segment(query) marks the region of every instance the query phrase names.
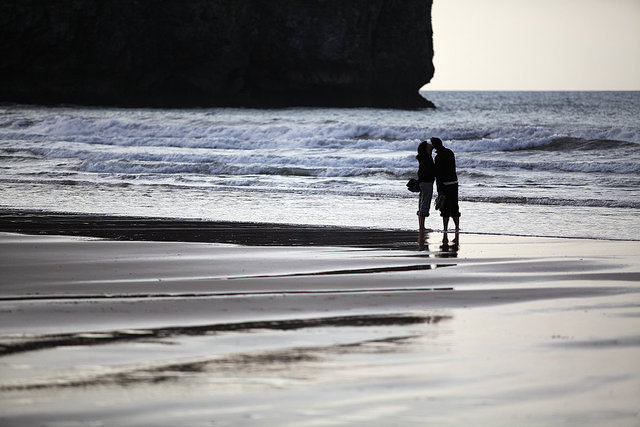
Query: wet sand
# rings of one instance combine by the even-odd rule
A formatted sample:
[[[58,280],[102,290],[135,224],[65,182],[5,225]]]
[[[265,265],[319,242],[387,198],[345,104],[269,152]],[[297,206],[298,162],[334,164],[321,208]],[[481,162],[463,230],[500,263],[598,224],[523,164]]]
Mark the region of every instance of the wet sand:
[[[640,246],[638,242],[462,234],[454,244],[455,234],[429,233],[427,246],[418,251],[413,232],[249,224],[9,212],[0,216],[0,425],[449,425],[640,425]]]

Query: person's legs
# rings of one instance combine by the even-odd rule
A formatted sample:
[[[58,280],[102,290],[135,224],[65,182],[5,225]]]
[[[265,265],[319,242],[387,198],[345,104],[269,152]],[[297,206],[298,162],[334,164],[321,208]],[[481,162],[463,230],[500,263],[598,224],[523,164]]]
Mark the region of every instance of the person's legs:
[[[453,219],[455,226],[455,230],[458,231],[460,230],[459,224],[460,214],[458,199],[458,184],[453,184],[448,188],[450,195],[450,203],[451,203],[449,207],[450,211],[449,210],[450,215]]]
[[[425,221],[425,217],[419,215],[418,217],[419,225],[419,229],[418,242],[419,246],[424,246],[425,236],[425,229],[424,225]]]
[[[449,216],[444,216],[442,217],[443,221],[443,231],[446,232],[448,230]]]
[[[430,206],[432,198],[433,192],[433,183],[427,182],[419,182],[420,189],[419,202],[419,208],[417,213],[419,216],[428,217],[430,213]]]
[[[429,216],[430,205],[432,197],[433,189],[433,183],[425,182],[420,182],[420,189],[419,208],[417,213],[418,217],[419,225],[419,229],[418,244],[423,247],[425,240],[425,232],[430,230],[425,229],[425,218]]]

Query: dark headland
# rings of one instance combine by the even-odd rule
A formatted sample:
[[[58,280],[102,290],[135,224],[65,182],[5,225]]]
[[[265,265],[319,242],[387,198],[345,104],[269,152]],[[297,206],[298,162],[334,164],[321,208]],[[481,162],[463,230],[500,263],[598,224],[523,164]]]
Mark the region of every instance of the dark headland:
[[[0,102],[94,105],[133,107],[275,107],[298,106],[428,108],[434,105],[419,94],[419,89],[431,80],[434,72],[431,15],[432,0],[148,0],[3,0],[0,5]]]

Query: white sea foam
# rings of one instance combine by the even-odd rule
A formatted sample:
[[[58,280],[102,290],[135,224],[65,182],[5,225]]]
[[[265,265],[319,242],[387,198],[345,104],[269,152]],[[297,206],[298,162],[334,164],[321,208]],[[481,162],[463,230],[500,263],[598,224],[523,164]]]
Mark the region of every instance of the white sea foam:
[[[413,150],[417,141],[436,135],[458,151],[511,151],[545,146],[559,138],[577,138],[589,140],[610,140],[640,143],[640,129],[628,127],[572,127],[551,128],[543,126],[456,127],[400,126],[348,123],[324,125],[300,124],[268,124],[239,126],[213,123],[194,125],[184,121],[166,124],[140,122],[124,119],[82,118],[56,115],[37,121],[26,121],[22,119],[4,120],[0,125],[0,140],[48,141],[52,140],[123,146],[165,146],[199,148],[244,149],[293,148],[336,148]]]
[[[84,144],[62,142],[43,145],[35,143],[24,144],[20,151],[34,158],[67,159],[80,162],[79,170],[86,172],[113,173],[197,173],[241,175],[246,174],[276,174],[326,177],[349,176],[371,176],[377,174],[385,174],[393,176],[404,176],[414,171],[416,164],[414,154],[405,150],[393,150],[388,147],[374,150],[346,148],[312,149],[293,148],[289,149],[271,147],[267,149],[189,149],[184,147],[124,146],[114,149]],[[473,153],[483,153],[478,149],[458,150],[456,144],[451,144],[457,154],[458,169],[466,170],[490,171],[500,169],[560,171],[590,173],[640,174],[640,162],[626,156],[595,158],[589,154],[569,153],[569,157],[547,156],[524,156],[517,158],[488,153],[480,157]],[[477,141],[469,144],[480,146],[487,142]]]

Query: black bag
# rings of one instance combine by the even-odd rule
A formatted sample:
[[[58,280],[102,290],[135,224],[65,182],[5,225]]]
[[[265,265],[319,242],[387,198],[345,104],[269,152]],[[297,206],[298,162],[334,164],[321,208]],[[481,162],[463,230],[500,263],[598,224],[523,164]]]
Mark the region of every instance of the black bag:
[[[413,178],[411,179],[410,179],[406,185],[409,191],[414,192],[420,192],[420,188],[419,181]]]

